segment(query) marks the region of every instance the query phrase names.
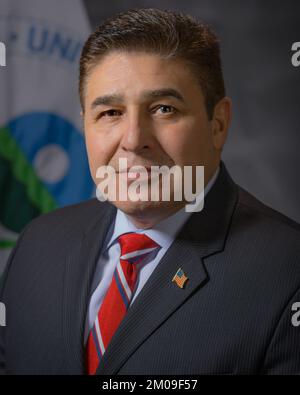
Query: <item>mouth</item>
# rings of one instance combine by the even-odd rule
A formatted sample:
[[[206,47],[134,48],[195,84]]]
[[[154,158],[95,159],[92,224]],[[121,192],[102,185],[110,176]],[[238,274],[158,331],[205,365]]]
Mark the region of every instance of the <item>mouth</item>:
[[[151,166],[132,166],[131,168],[123,169],[125,170],[118,171],[115,173],[122,175],[127,175],[128,179],[133,180],[137,179],[138,178],[145,178],[143,177],[149,178],[151,175]],[[147,174],[146,176],[145,172],[146,170]]]
[[[118,173],[128,173],[128,175],[131,171],[131,173],[140,172],[145,172],[145,169],[148,173],[152,171],[150,170],[154,171],[153,167],[156,166],[156,167],[160,165],[142,166],[144,165],[131,165],[133,166],[115,172]]]
[[[155,165],[150,166],[136,165],[132,165],[132,166],[125,169],[123,169],[115,172],[120,173],[129,173],[134,167],[134,171],[141,171],[146,169],[147,171],[151,171],[151,168]]]

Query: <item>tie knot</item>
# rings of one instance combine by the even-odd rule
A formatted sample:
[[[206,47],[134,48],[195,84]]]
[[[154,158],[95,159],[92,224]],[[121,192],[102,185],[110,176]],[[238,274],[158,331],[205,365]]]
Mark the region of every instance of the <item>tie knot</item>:
[[[120,259],[132,262],[139,260],[146,255],[159,248],[160,246],[148,236],[144,234],[132,233],[127,233],[119,236],[118,240],[120,247],[121,251],[121,255]]]

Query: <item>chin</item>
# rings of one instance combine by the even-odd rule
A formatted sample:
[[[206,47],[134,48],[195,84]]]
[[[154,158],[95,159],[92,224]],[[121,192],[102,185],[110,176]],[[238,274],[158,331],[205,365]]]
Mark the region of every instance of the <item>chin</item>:
[[[143,216],[148,214],[152,212],[154,214],[155,211],[159,210],[163,210],[164,206],[168,203],[168,207],[170,204],[170,202],[163,202],[157,201],[159,202],[145,201],[139,201],[135,202],[131,201],[113,201],[115,202],[110,202],[126,214],[132,216]]]
[[[132,218],[135,223],[143,224],[142,227],[146,224],[150,227],[156,223],[171,215],[183,207],[184,205],[183,203],[178,201],[174,202],[160,201],[156,202],[146,201],[147,202],[140,201],[136,202],[128,201],[118,201],[116,202],[110,202],[113,204],[119,209],[127,215]]]

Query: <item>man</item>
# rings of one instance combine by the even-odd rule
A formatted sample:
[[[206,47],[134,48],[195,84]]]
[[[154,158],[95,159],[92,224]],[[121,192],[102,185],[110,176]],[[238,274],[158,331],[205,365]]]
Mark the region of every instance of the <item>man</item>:
[[[80,64],[80,94],[85,137],[91,172],[97,186],[105,177],[99,177],[98,169],[109,166],[116,171],[116,179],[107,185],[117,187],[117,198],[107,203],[96,199],[77,205],[64,208],[38,218],[29,224],[20,237],[8,264],[1,296],[7,311],[7,326],[1,329],[1,368],[3,373],[15,374],[300,374],[300,330],[295,323],[295,307],[300,300],[300,232],[297,224],[264,205],[233,182],[221,160],[221,152],[226,139],[231,115],[231,101],[225,94],[217,37],[208,27],[185,15],[153,9],[142,9],[125,12],[107,21],[91,35],[83,49]],[[133,180],[125,180],[128,190],[137,176],[129,172],[132,166],[145,167],[144,184],[148,185],[153,177],[149,170],[153,166],[204,167],[205,202],[203,210],[190,213],[185,210],[187,200],[175,200],[175,187],[170,187],[170,201],[119,199],[118,181],[131,175]],[[127,168],[120,170],[119,159],[127,159]],[[198,178],[194,175],[191,182],[196,188]]]

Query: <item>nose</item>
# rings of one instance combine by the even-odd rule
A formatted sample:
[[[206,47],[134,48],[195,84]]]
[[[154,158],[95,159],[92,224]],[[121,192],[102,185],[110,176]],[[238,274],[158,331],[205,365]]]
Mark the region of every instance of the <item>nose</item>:
[[[154,138],[153,134],[150,130],[151,127],[149,123],[146,118],[146,115],[141,113],[141,111],[135,110],[130,113],[128,113],[126,121],[124,124],[124,128],[120,144],[122,149],[128,152],[141,153],[141,151],[148,150],[152,148],[154,143]]]

